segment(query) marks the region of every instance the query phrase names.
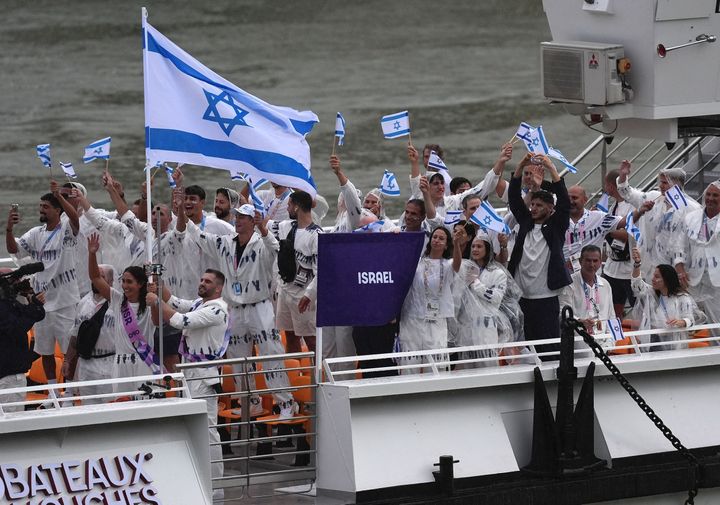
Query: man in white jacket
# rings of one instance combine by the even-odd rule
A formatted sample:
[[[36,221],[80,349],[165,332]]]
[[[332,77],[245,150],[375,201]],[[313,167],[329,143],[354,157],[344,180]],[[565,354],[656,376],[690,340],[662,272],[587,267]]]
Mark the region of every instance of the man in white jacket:
[[[216,270],[208,269],[201,277],[197,293],[199,298],[192,300],[180,299],[170,295],[169,291],[164,290],[161,306],[163,321],[182,331],[182,337],[180,347],[184,362],[212,361],[221,358],[227,347],[228,305],[221,297],[225,280],[224,274]],[[218,368],[211,363],[207,368],[188,368],[184,373],[191,396],[204,398],[206,402],[209,426],[217,425],[217,399],[215,385],[220,383]],[[222,451],[217,428],[209,429],[210,449],[211,471],[213,478],[223,477]],[[146,299],[148,306],[152,308],[153,324],[160,325],[156,287],[148,292]],[[222,489],[215,491],[213,499],[224,498]]]
[[[690,293],[709,318],[710,322],[720,322],[720,264],[720,209],[720,179],[709,184],[704,193],[704,207],[687,213],[684,218],[680,249],[674,266],[678,272],[685,272],[688,283]],[[717,329],[713,334],[720,335]]]
[[[265,222],[252,205],[245,204],[234,210],[236,233],[229,235],[217,235],[202,231],[191,221],[186,220],[184,213],[180,208],[175,232],[189,242],[195,243],[213,261],[215,268],[223,273],[227,281],[223,291],[223,298],[228,301],[230,318],[230,338],[227,354],[227,358],[252,357],[253,345],[258,345],[259,355],[273,355],[285,353],[279,332],[276,328],[270,287],[274,276],[273,267],[279,247],[277,240],[267,229]],[[283,361],[269,361],[262,363],[269,388],[287,388],[289,384],[287,374],[282,371]],[[282,416],[289,417],[294,413],[295,406],[291,393],[282,390],[274,395]],[[258,395],[251,398],[250,416],[259,415],[262,410]],[[240,387],[241,377],[237,377],[236,384]],[[249,386],[254,390],[254,380]],[[242,371],[237,367],[236,372]]]
[[[617,181],[617,189],[622,198],[635,208],[640,209],[644,203],[652,201],[654,204],[638,223],[642,236],[639,246],[644,260],[641,269],[642,277],[648,280],[652,277],[655,267],[660,264],[674,265],[678,250],[676,245],[679,241],[682,230],[682,223],[686,214],[701,207],[696,201],[686,195],[688,206],[677,209],[667,202],[664,194],[676,185],[682,189],[684,185],[686,176],[685,172],[679,168],[661,169],[658,174],[658,183],[659,191],[652,191],[644,192],[630,186],[628,181],[632,164],[624,159],[619,168],[619,175]],[[681,283],[687,286],[687,279],[683,271],[678,271]]]

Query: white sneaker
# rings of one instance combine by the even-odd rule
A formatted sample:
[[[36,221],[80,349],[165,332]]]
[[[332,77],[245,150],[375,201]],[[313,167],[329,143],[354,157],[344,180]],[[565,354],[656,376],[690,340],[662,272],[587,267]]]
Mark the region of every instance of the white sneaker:
[[[293,418],[299,411],[299,407],[297,403],[293,402],[280,409],[279,419],[286,419]]]

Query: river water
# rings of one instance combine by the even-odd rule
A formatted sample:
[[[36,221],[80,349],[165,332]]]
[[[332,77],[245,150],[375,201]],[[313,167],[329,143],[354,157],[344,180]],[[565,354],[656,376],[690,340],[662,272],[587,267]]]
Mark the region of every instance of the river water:
[[[571,159],[596,136],[573,117],[545,103],[540,94],[539,42],[551,39],[540,0],[366,1],[323,0],[275,1],[250,0],[115,2],[83,0],[3,0],[3,22],[0,31],[0,90],[2,118],[0,129],[0,207],[19,202],[23,218],[18,233],[37,224],[37,198],[47,190],[49,173],[36,156],[35,145],[50,142],[56,174],[59,161],[72,161],[93,202],[102,207],[110,204],[98,181],[104,162],[82,163],[82,148],[93,140],[112,135],[110,171],[126,185],[128,197],[134,197],[143,178],[144,133],[140,6],[147,5],[151,23],[180,46],[233,83],[271,103],[315,112],[321,121],[308,137],[312,152],[313,175],[321,192],[334,207],[338,184],[327,163],[333,141],[335,112],[342,111],[347,121],[346,145],[338,149],[348,176],[364,191],[379,184],[384,168],[396,172],[406,198],[408,165],[405,149],[406,139],[383,140],[379,123],[380,116],[409,109],[415,146],[436,142],[444,147],[450,173],[478,181],[492,165],[501,144],[510,138],[520,120],[543,125],[549,141]],[[200,184],[210,192],[229,183],[227,172],[199,167],[186,167],[186,182]],[[391,216],[401,207],[403,196],[390,201]],[[335,216],[332,209],[326,223]]]

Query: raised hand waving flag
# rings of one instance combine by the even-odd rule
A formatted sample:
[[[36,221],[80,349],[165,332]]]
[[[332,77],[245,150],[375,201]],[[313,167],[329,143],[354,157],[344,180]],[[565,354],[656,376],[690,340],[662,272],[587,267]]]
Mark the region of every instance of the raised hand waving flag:
[[[146,156],[151,165],[159,161],[175,161],[228,170],[234,168],[256,179],[265,178],[280,185],[302,189],[315,197],[316,189],[310,170],[311,164],[310,149],[305,137],[319,120],[314,113],[270,104],[246,92],[208,68],[155,29],[143,18],[144,46],[144,80],[145,100]]]
[[[60,165],[63,171],[69,179],[77,179],[77,176],[74,170],[72,163],[68,162],[69,163],[60,162]]]
[[[545,136],[542,126],[533,127],[523,121],[517,129],[516,136],[523,140],[529,152],[538,155],[546,155],[559,161],[572,173],[576,173],[577,169],[568,161],[560,151],[550,146]]]
[[[398,113],[388,115],[381,117],[381,125],[384,136],[387,139],[391,139],[411,134],[409,119],[409,115],[408,111],[403,111]]]
[[[603,193],[600,198],[595,205],[596,209],[607,213],[609,210],[609,196],[607,193]]]
[[[108,160],[110,157],[111,137],[107,137],[94,142],[87,146],[84,150],[83,162],[88,163],[96,159],[103,159]]]
[[[256,193],[256,184],[254,184],[250,178],[247,179],[248,185],[248,189],[249,195],[251,202],[255,209],[257,211],[264,217],[265,217],[267,210],[264,203],[258,196]]]
[[[668,189],[665,193],[665,197],[667,202],[671,205],[677,210],[689,206],[688,202],[687,197],[682,190],[679,185],[675,185]]]
[[[480,206],[471,217],[470,220],[479,226],[484,229],[489,229],[501,233],[510,234],[510,229],[501,217],[500,217],[489,203],[485,201],[483,201]]]
[[[345,120],[343,116],[340,112],[337,112],[335,128],[335,136],[338,140],[338,145],[341,146],[344,144],[345,128]]]
[[[626,218],[626,224],[625,228],[628,233],[633,237],[636,242],[639,242],[641,238],[641,233],[640,229],[636,226],[634,222],[633,214],[631,211]]]
[[[39,157],[42,162],[44,166],[49,168],[51,167],[50,144],[41,144],[36,147],[37,152],[37,156]]]
[[[400,188],[394,173],[387,170],[385,170],[381,182],[379,190],[385,195],[392,196],[400,196]]]

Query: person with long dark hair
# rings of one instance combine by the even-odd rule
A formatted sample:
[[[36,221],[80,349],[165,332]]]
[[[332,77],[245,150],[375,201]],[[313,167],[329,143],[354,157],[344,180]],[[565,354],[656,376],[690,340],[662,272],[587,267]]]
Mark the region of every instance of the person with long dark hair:
[[[156,325],[152,323],[151,312],[145,303],[148,290],[148,279],[143,268],[138,266],[127,267],[123,272],[121,279],[122,292],[111,286],[102,275],[98,266],[96,254],[100,246],[100,240],[98,234],[92,234],[88,239],[88,260],[89,275],[93,286],[102,297],[110,301],[109,308],[116,315],[115,336],[115,364],[113,376],[117,378],[158,374],[162,372],[158,359],[152,347],[152,341]],[[127,390],[129,385],[121,385],[120,387]]]
[[[673,267],[667,264],[657,265],[653,273],[650,285],[643,280],[641,274],[641,253],[639,247],[634,247],[632,251],[633,264],[632,283],[633,292],[638,299],[635,312],[640,322],[639,329],[686,328],[696,323],[696,314],[701,314],[697,309],[693,300],[682,287],[677,273]],[[687,344],[675,344],[671,342],[688,339],[688,334],[685,330],[637,339],[643,343],[654,342],[669,342],[669,344],[651,347],[650,350],[670,350],[687,348]]]
[[[413,281],[402,307],[398,338],[398,351],[403,352],[448,348],[448,329],[447,320],[455,315],[452,294],[453,272],[451,259],[453,248],[452,236],[446,228],[441,226],[433,230],[423,255],[419,261]],[[427,362],[425,357],[411,357],[402,359],[401,364],[413,364]],[[402,374],[419,373],[421,368],[402,370]]]

